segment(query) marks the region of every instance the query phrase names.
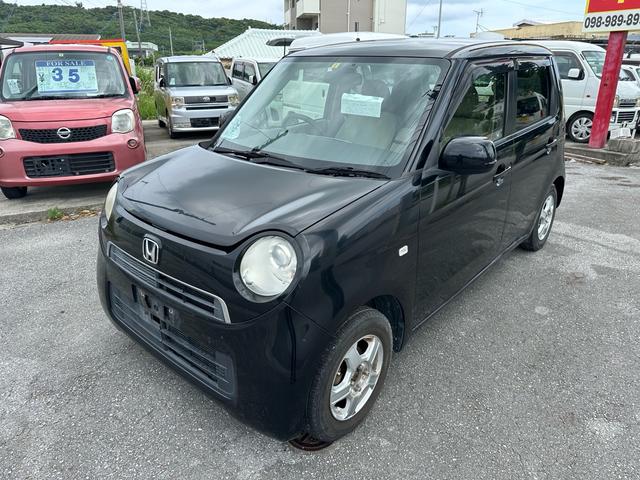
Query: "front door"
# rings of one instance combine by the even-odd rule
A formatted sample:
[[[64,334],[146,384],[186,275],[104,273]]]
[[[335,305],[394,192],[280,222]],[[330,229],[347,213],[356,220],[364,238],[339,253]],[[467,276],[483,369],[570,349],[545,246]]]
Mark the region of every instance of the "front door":
[[[514,157],[513,143],[506,137],[508,127],[505,121],[508,109],[509,73],[515,66],[511,60],[471,65],[465,74],[466,82],[458,88],[450,109],[449,120],[444,130],[440,150],[453,138],[469,136],[481,136],[494,140],[498,154],[498,160],[492,171],[483,174],[461,175],[440,170],[436,164],[426,167],[421,193],[419,246],[416,300],[416,319],[421,322],[459,291],[495,259],[499,253],[507,209],[510,185],[510,167]]]

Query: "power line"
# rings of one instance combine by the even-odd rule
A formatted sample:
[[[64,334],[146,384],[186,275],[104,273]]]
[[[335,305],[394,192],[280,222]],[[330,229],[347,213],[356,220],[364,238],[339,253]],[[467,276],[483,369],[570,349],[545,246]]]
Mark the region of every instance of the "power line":
[[[418,14],[414,16],[413,20],[411,21],[407,27],[408,30],[422,14],[428,5],[430,4],[431,0],[428,0]]]

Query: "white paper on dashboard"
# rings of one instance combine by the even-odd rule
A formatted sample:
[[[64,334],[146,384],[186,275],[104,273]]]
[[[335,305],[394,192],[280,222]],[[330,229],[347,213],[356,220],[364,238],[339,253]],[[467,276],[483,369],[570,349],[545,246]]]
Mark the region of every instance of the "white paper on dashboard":
[[[345,93],[342,95],[341,106],[341,114],[352,115],[380,118],[381,114],[381,109],[384,98],[380,97]]]

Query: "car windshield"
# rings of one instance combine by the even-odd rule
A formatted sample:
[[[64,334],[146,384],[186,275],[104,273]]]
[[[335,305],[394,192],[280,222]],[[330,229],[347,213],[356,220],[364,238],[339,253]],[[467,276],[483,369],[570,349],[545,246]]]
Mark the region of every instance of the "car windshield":
[[[596,76],[601,77],[602,72],[605,60],[605,52],[599,51],[585,51],[583,53],[584,57]]]
[[[10,55],[4,63],[2,82],[2,96],[4,100],[16,101],[62,99],[87,99],[99,97],[120,97],[128,94],[123,73],[119,59],[115,54],[107,53],[72,51],[39,51],[26,53],[15,53]]]
[[[310,170],[329,169],[333,172],[348,169],[360,172],[372,172],[390,177],[401,173],[408,155],[416,142],[447,71],[449,62],[442,59],[391,58],[291,57],[279,62],[218,136],[212,146],[214,150],[264,156],[268,155],[287,160],[289,165]]]
[[[228,85],[224,69],[219,62],[176,62],[167,64],[167,78],[165,79],[169,87],[214,86]]]
[[[270,63],[264,62],[260,62],[259,64],[258,62],[258,67],[260,74],[261,78],[262,78],[274,67],[276,63],[274,62],[268,62]]]

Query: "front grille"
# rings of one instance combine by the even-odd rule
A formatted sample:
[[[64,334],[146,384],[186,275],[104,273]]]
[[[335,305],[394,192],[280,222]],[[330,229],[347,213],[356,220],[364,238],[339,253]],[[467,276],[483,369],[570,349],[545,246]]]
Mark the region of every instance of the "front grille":
[[[115,171],[115,161],[112,153],[108,152],[92,153],[72,154],[52,156],[41,156],[24,158],[23,163],[26,175],[30,178],[63,177],[66,176],[79,176],[106,173]]]
[[[228,103],[228,95],[213,95],[211,96],[194,96],[184,97],[185,104],[191,104],[212,103]]]
[[[634,108],[636,105],[636,99],[620,99],[618,105],[621,108]]]
[[[210,348],[204,348],[195,341],[184,334],[176,327],[157,317],[144,313],[144,309],[137,299],[126,294],[110,284],[109,288],[111,312],[114,317],[146,342],[150,344],[166,358],[175,364],[187,370],[215,392],[227,398],[235,397],[235,378],[233,362],[230,356]]]
[[[635,112],[618,112],[618,122],[616,123],[628,123],[632,122],[635,118]]]
[[[94,140],[103,137],[107,135],[107,125],[99,125],[97,126],[75,128],[67,129],[70,131],[62,133],[68,133],[68,138],[62,138],[59,134],[59,129],[19,129],[21,139],[25,141],[44,144],[59,143],[81,142]]]
[[[174,301],[197,314],[219,322],[230,323],[228,310],[224,301],[215,295],[192,286],[165,274],[151,267],[127,253],[115,245],[110,244],[108,254],[109,258],[125,272],[135,280],[143,284],[160,290],[169,296]]]
[[[193,128],[204,128],[217,127],[219,124],[219,118],[202,118],[198,119],[190,119],[192,129]]]
[[[227,105],[219,105],[201,104],[203,105],[192,106],[188,106],[187,105],[186,110],[190,111],[207,110],[224,109],[228,108]]]

